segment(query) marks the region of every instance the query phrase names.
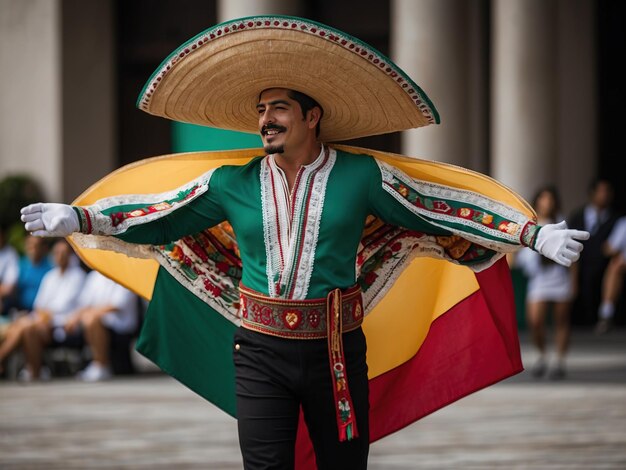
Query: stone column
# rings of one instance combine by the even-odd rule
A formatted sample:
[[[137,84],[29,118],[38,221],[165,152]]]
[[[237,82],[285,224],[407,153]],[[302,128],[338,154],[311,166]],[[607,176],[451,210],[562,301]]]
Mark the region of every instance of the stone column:
[[[217,7],[217,16],[219,23],[227,20],[241,17],[270,14],[291,15],[296,16],[300,14],[300,0],[219,0]]]
[[[598,157],[596,91],[596,57],[594,0],[558,0],[557,23],[558,36],[557,40],[558,54],[557,66],[558,80],[557,91],[558,109],[557,122],[558,129],[557,174],[556,183],[560,190],[564,210],[566,214],[586,202],[588,185],[592,178],[596,176]]]
[[[115,41],[112,3],[107,0],[62,0],[62,9],[62,124],[62,200],[70,202],[83,192],[86,188],[116,168],[117,164],[115,61],[114,53]]]
[[[463,0],[393,0],[391,4],[392,12],[391,50],[393,59],[429,96],[441,115],[441,124],[413,130],[403,133],[403,154],[452,163],[481,170],[485,170],[487,157],[486,144],[487,119],[485,101],[487,86],[485,19],[486,12],[485,1],[467,2]]]
[[[110,2],[103,0],[85,2],[80,0],[0,0],[0,63],[2,63],[3,85],[0,89],[0,177],[18,173],[31,175],[41,184],[48,199],[52,201],[70,202],[92,183],[115,168],[115,146],[113,118],[115,98],[114,91],[112,19]]]
[[[554,0],[493,0],[492,33],[492,91],[491,113],[492,176],[529,199],[540,185],[555,181],[557,141],[556,36],[556,4]]]
[[[61,126],[61,55],[60,2],[56,0],[1,0],[0,5],[0,62],[2,66],[2,85],[0,89],[0,178],[17,173],[30,175],[40,183],[47,197],[56,200],[62,197],[61,162],[62,157]]]

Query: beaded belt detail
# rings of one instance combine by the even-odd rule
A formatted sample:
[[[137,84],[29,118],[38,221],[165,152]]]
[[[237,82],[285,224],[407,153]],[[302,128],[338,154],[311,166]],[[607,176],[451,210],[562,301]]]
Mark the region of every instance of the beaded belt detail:
[[[240,285],[241,310],[242,324],[246,328],[270,335],[295,339],[315,339],[326,338],[328,344],[329,362],[335,407],[339,441],[348,441],[358,437],[356,418],[348,386],[343,348],[342,333],[354,330],[360,326],[363,320],[363,307],[360,287],[356,285],[343,291],[339,289],[332,290],[326,298],[298,300],[271,298]]]
[[[317,339],[326,338],[328,334],[327,298],[299,300],[272,298],[240,285],[241,308],[240,313],[243,325],[246,328],[270,335],[295,339]],[[352,331],[360,326],[363,320],[363,311],[361,291],[359,286],[354,286],[343,291],[341,296],[342,332]]]

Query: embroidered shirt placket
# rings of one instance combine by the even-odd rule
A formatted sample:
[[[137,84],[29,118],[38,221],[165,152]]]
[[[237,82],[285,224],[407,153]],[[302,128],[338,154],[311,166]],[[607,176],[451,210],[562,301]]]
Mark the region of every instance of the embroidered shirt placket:
[[[281,248],[281,255],[280,274],[277,283],[277,292],[280,294],[283,283],[283,277],[285,274],[285,267],[292,263],[287,264],[284,256],[285,252],[289,262],[292,255],[292,248],[296,242],[292,237],[295,232],[293,229],[295,204],[294,195],[297,194],[300,180],[302,175],[305,170],[303,166],[299,169],[295,179],[293,187],[289,191],[287,178],[283,170],[272,161],[272,165],[281,183],[280,187],[282,191],[282,200],[286,202],[286,214],[288,214],[286,229],[287,234],[286,240],[281,240],[280,244]],[[276,212],[279,212],[278,207]],[[286,246],[283,245],[286,241]]]
[[[276,164],[272,156],[267,157],[261,170],[262,199],[268,270],[268,290],[271,296],[300,299],[305,298],[308,291],[308,282],[312,271],[315,251],[323,201],[323,195],[330,170],[333,166],[336,154],[323,147],[320,155],[312,164],[302,167],[298,173],[292,189],[289,191],[285,174]],[[270,224],[268,220],[275,220],[277,224]]]

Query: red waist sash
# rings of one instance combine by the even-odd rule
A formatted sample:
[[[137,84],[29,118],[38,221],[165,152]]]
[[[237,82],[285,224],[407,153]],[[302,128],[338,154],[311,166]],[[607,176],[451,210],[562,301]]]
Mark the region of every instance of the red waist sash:
[[[300,300],[273,298],[252,290],[240,285],[241,315],[243,327],[266,334],[291,339],[316,339],[327,338],[330,370],[332,380],[339,437],[339,441],[346,441],[358,437],[357,427],[345,371],[345,359],[343,350],[342,333],[357,329],[363,322],[363,307],[360,287],[356,285],[343,291],[339,289],[332,290],[326,298]]]
[[[319,339],[328,337],[328,321],[327,308],[328,298],[296,300],[269,297],[240,285],[241,308],[240,313],[244,327],[253,330],[270,335],[295,339]],[[361,325],[363,318],[363,307],[360,286],[356,285],[343,291],[335,288],[329,295],[339,290],[341,298],[341,332],[353,331]]]

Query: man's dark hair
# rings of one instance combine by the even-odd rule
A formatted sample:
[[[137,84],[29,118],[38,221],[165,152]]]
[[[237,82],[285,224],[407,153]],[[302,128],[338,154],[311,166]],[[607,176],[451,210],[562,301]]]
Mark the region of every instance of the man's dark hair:
[[[288,89],[287,94],[290,98],[299,103],[303,114],[303,118],[307,118],[306,117],[307,112],[315,107],[319,108],[321,112],[320,119],[317,124],[316,129],[316,137],[318,137],[320,132],[320,128],[321,118],[323,115],[323,109],[316,100],[305,94],[294,90]]]
[[[597,176],[591,180],[588,186],[588,191],[591,193],[595,191],[601,184],[606,184],[612,192],[614,189],[614,185],[611,179],[608,178],[604,176]]]

